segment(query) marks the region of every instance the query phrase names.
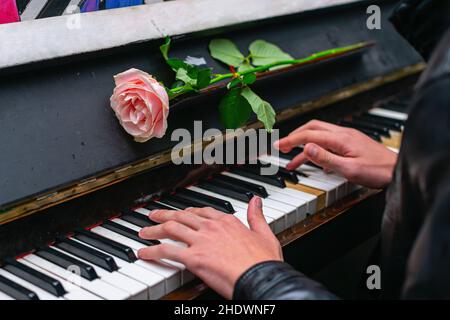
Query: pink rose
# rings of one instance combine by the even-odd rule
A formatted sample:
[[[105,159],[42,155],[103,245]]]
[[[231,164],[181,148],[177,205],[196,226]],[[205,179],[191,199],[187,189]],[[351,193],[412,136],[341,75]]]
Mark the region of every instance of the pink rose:
[[[134,137],[135,141],[140,142],[145,142],[154,137],[160,138],[164,136],[167,128],[167,119],[169,112],[169,99],[165,88],[155,79],[150,75],[140,70],[134,69],[130,69],[114,77],[116,86],[110,100],[111,106],[125,131]]]

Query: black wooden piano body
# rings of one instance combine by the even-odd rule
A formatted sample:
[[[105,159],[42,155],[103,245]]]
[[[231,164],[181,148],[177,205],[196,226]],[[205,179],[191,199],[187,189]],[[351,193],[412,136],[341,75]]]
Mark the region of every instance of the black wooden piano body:
[[[163,39],[151,39],[122,46],[26,64],[8,65],[1,54],[0,61],[9,67],[0,70],[0,259],[17,256],[53,242],[57,236],[70,234],[75,229],[88,227],[139,204],[135,200],[170,192],[224,168],[220,166],[190,165],[176,166],[170,162],[170,149],[178,142],[170,141],[171,132],[178,127],[192,131],[194,120],[202,120],[204,130],[211,128],[224,129],[220,122],[217,107],[225,88],[219,88],[202,95],[196,95],[177,104],[171,111],[166,137],[140,144],[133,141],[120,127],[109,106],[109,98],[113,89],[113,75],[132,67],[145,70],[169,84],[174,77],[161,57],[158,48]],[[374,46],[357,54],[280,73],[259,80],[253,88],[264,98],[272,103],[278,114],[277,126],[283,135],[311,118],[318,118],[333,121],[352,114],[364,112],[376,104],[409,91],[425,66],[420,57],[386,20],[396,1],[375,1],[382,9],[382,30],[368,30],[366,25],[368,2],[363,1],[339,6],[281,16],[175,36],[171,55],[181,58],[188,56],[205,57],[208,65],[218,71],[224,71],[225,67],[208,57],[208,41],[218,37],[231,38],[243,49],[254,39],[263,39],[277,44],[295,57],[302,57],[317,51],[364,41],[374,41]],[[287,261],[302,271],[323,281],[339,294],[351,296],[348,290],[342,290],[330,276],[365,272],[362,267],[369,255],[364,244],[378,235],[383,205],[383,192],[360,189],[280,234]],[[172,298],[193,298],[206,291],[201,282],[195,281],[170,294]],[[352,261],[345,273],[340,270],[339,260]],[[0,53],[8,49],[0,45]],[[253,118],[248,127],[256,125]],[[0,25],[0,38],[4,36]],[[349,253],[359,251],[356,256]]]

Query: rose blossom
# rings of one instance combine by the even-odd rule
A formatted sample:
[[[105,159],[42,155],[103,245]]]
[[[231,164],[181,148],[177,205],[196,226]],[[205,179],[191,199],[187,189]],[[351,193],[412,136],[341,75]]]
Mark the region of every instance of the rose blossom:
[[[111,106],[125,131],[134,137],[135,141],[140,142],[145,142],[154,137],[162,138],[167,130],[167,119],[169,112],[169,99],[165,88],[155,79],[150,75],[138,69],[130,69],[113,77],[114,78],[116,86],[110,99]]]

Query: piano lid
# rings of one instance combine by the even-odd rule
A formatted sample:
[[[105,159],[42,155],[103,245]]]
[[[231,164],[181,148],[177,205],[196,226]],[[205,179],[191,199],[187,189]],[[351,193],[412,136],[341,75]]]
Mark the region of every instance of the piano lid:
[[[186,101],[170,112],[168,132],[164,138],[152,140],[144,144],[135,143],[120,127],[109,106],[109,99],[114,86],[113,75],[132,67],[147,71],[167,83],[173,81],[173,76],[161,57],[158,48],[161,43],[160,39],[136,45],[131,45],[108,51],[107,55],[86,55],[83,60],[67,60],[64,65],[48,66],[44,64],[38,69],[0,76],[0,209],[5,211],[28,199],[45,199],[64,187],[91,182],[102,174],[111,173],[110,179],[123,178],[116,170],[141,161],[168,150],[177,143],[170,139],[172,131],[177,128],[185,128],[192,132],[194,120],[203,120],[203,129],[214,128],[224,129],[220,123],[217,108],[220,96],[214,92]],[[374,41],[377,45],[361,56],[350,61],[345,60],[296,70],[259,81],[254,88],[265,99],[271,102],[277,113],[360,83],[364,89],[367,81],[380,85],[399,76],[420,70],[421,57],[393,29],[387,19],[396,1],[384,1],[379,3],[382,9],[382,31],[366,29],[366,2],[360,2],[328,10],[321,10],[278,17],[261,22],[223,28],[212,33],[197,33],[175,40],[171,54],[176,57],[204,57],[209,66],[220,72],[226,68],[210,58],[207,50],[209,41],[214,38],[223,37],[232,39],[243,49],[252,41],[260,38],[275,43],[295,57],[302,57],[318,51],[365,41]],[[78,189],[68,190],[67,197],[73,196]],[[43,29],[46,21],[51,23],[51,19],[38,21]],[[23,39],[14,39],[18,43],[24,43]],[[86,43],[91,43],[87,34]],[[304,3],[310,1],[294,1]]]

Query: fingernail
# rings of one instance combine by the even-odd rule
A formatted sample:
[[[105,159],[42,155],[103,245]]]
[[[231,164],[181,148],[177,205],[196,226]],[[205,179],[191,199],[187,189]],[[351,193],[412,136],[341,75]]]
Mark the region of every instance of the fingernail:
[[[150,217],[154,214],[158,212],[160,210],[153,210],[147,215]]]
[[[289,170],[293,170],[294,168],[292,164],[290,163],[289,162],[286,166],[286,169]]]
[[[187,207],[189,208],[184,209],[188,211],[189,210],[193,209],[193,207]]]
[[[274,142],[273,145],[274,148],[279,150],[279,140],[278,140]]]
[[[255,201],[254,202],[255,206],[258,208],[262,208],[262,201],[260,197],[256,197]]]
[[[142,228],[139,232],[138,234],[140,238],[141,237],[142,238],[143,237],[143,233],[145,229],[146,228]]]
[[[307,152],[308,156],[313,157],[311,158],[315,158],[317,156],[318,152],[318,148],[316,146],[312,145],[307,149]]]

